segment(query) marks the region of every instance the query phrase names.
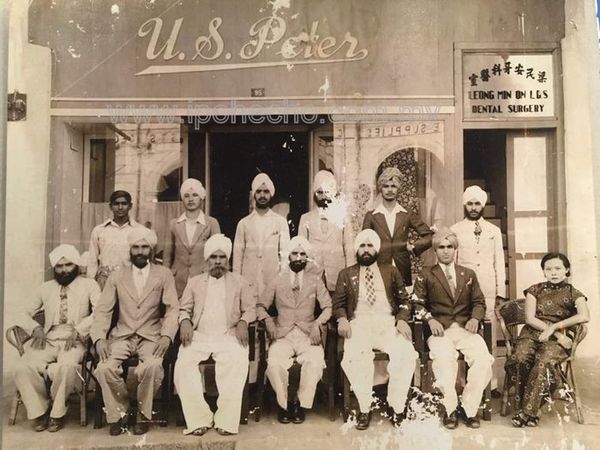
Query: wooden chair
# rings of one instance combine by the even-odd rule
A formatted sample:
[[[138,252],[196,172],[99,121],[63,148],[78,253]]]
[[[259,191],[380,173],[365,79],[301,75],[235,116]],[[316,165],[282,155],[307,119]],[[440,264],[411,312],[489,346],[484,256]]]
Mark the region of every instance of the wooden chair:
[[[420,387],[422,391],[426,391],[431,390],[432,386],[426,385],[426,381],[430,376],[429,365],[430,361],[429,354],[429,349],[427,345],[427,340],[431,334],[428,326],[426,327],[422,321],[415,321],[413,331],[413,337],[415,344],[415,350],[419,353],[420,365]],[[488,384],[484,391],[481,406],[483,419],[490,422],[492,413],[491,404],[491,383]],[[479,334],[483,337],[490,353],[492,352],[492,324],[490,320],[485,320],[480,323]],[[459,352],[459,361],[464,361],[464,356]],[[468,372],[468,365],[466,368]]]
[[[87,348],[80,365],[80,377],[82,381],[82,388],[79,394],[80,414],[80,426],[87,426],[87,395],[91,376],[90,367],[91,363],[89,349],[91,343],[88,339],[86,343]],[[24,356],[24,344],[32,338],[24,329],[19,326],[15,325],[6,330],[5,336],[7,341],[18,351],[20,356]],[[10,426],[15,424],[19,406],[23,404],[20,393],[17,391],[12,399],[8,422]],[[44,312],[40,310],[33,318],[43,327],[45,322]],[[50,397],[50,387],[52,380],[46,376],[46,386],[49,399]]]
[[[173,377],[174,367],[177,355],[176,337],[174,343],[170,345],[163,359],[164,378],[161,385],[161,405],[157,419],[153,418],[143,422],[148,423],[157,424],[162,427],[168,426],[168,413],[172,398],[173,390]],[[94,429],[98,429],[104,427],[104,417],[105,415],[103,411],[104,403],[100,387],[93,373],[99,361],[95,348],[91,346],[90,356],[91,364],[90,374],[96,385],[96,389],[94,407]],[[124,382],[127,382],[129,368],[137,366],[139,362],[137,355],[124,360],[122,365]],[[118,303],[114,306],[110,329],[115,326],[118,320]],[[132,415],[131,419],[135,422],[137,419],[137,403],[130,398]],[[160,304],[161,316],[164,315],[164,305]]]
[[[216,398],[219,394],[216,386],[215,373],[215,360],[211,357],[199,364],[199,371],[203,372],[204,386],[205,390],[204,395],[210,398]],[[262,340],[260,326],[259,322],[254,322],[248,325],[248,332],[249,362],[256,361],[256,341],[258,336],[259,347],[260,349]],[[249,381],[248,376],[243,390],[240,420],[240,424],[247,424],[249,416],[250,408]],[[177,426],[185,426],[185,421],[179,396],[177,396],[177,405],[176,422]],[[174,366],[173,364],[173,371],[169,379],[173,380]],[[261,354],[259,349],[259,360]],[[180,346],[177,345],[177,352]]]
[[[321,330],[322,344],[324,348],[326,367],[324,368],[321,380],[321,384],[325,386],[327,394],[328,414],[331,421],[335,421],[337,417],[335,405],[335,388],[336,366],[335,354],[336,334],[336,328],[330,320],[326,325],[321,326]],[[255,413],[255,421],[259,422],[264,402],[264,393],[266,385],[266,379],[265,375],[267,364],[266,355],[267,355],[265,330],[263,328],[263,335],[261,353],[264,357],[259,366],[257,377],[258,390],[257,397],[257,407]],[[295,359],[289,370],[288,398],[294,398],[296,395],[300,378],[301,366]],[[319,311],[315,317],[318,317]]]
[[[350,415],[352,409],[351,405],[352,401],[351,390],[351,386],[349,381],[341,366],[341,362],[343,358],[344,338],[338,335],[337,344],[337,363],[340,371],[342,386],[342,400],[343,398],[342,412],[343,420],[346,421]],[[381,361],[389,361],[389,355],[382,351],[374,350],[374,362]],[[417,330],[415,328],[415,322],[409,321],[413,335],[413,340]],[[375,386],[375,391],[382,391],[379,386]]]
[[[510,391],[514,391],[514,403],[515,409],[520,409],[521,400],[518,387],[521,382],[519,370],[511,368],[510,359],[514,352],[520,326],[525,324],[525,299],[516,299],[504,303],[498,306],[495,311],[499,321],[505,340],[506,353],[505,376],[501,409],[501,415],[506,417],[508,409]],[[556,365],[562,382],[571,388],[576,408],[577,419],[580,424],[584,424],[584,419],[580,397],[577,390],[573,367],[573,363],[577,346],[585,337],[587,333],[587,327],[582,323],[569,329],[566,334],[572,339],[573,344],[566,358]],[[570,395],[568,398],[552,397],[556,399],[569,401]]]

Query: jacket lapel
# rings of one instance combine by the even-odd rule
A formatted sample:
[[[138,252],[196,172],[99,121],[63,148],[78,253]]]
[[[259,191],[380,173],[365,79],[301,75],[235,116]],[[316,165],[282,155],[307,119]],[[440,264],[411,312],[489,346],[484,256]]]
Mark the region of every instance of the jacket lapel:
[[[155,264],[150,263],[150,271],[142,292],[140,299],[140,303],[144,301],[154,288],[160,281],[158,274],[158,270]]]
[[[311,235],[309,240],[312,241],[313,239],[318,241],[322,241],[322,233],[320,223],[321,219],[318,210],[314,210],[312,213],[309,223],[310,223],[310,231]]]
[[[206,300],[206,293],[208,278],[208,273],[204,272],[201,276],[200,280],[200,284],[198,292],[198,296],[193,297],[195,302],[193,307],[194,329],[196,329],[200,320],[204,308],[204,304]],[[226,287],[227,285],[227,278],[226,280]]]
[[[202,225],[204,224],[198,222],[193,236],[192,241],[190,244],[190,248],[195,246],[201,236],[207,227],[208,225],[206,224]]]
[[[176,233],[177,233],[182,243],[188,248],[192,247],[191,246],[187,239],[187,234],[185,228],[185,221],[180,221],[182,222],[177,222],[175,226]]]
[[[350,267],[349,275],[350,279],[350,284],[356,303],[358,302],[360,277],[360,266],[356,265]]]
[[[451,290],[447,279],[445,275],[439,265],[436,264],[431,271],[441,284],[446,292],[449,298],[454,302],[454,298],[451,292]]]
[[[397,233],[404,221],[403,219],[403,215],[406,214],[402,212],[398,212],[395,217],[394,232],[392,237],[396,236]]]
[[[391,240],[392,238],[384,215],[380,213],[374,213],[373,216],[373,220],[378,224],[380,228],[384,230],[384,232],[389,239]]]
[[[455,266],[456,275],[457,281],[457,285],[456,289],[455,302],[459,299],[463,289],[464,289],[466,282],[466,278],[464,270],[460,267],[456,265]]]
[[[123,277],[123,285],[131,297],[137,301],[139,301],[139,296],[133,280],[133,267],[136,267],[132,265],[132,266],[127,268],[124,272]]]

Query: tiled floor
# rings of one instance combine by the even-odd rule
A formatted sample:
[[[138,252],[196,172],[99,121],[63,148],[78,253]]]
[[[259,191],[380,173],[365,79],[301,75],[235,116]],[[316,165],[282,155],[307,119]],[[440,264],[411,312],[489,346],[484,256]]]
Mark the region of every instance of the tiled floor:
[[[480,430],[472,430],[462,426],[451,432],[440,427],[437,420],[407,422],[401,429],[394,429],[389,422],[380,417],[375,417],[369,430],[362,432],[357,431],[349,424],[344,424],[341,419],[331,422],[322,406],[309,416],[303,425],[282,425],[278,423],[274,414],[270,413],[263,417],[259,423],[251,421],[249,425],[241,426],[239,435],[231,437],[222,437],[212,430],[201,438],[182,436],[182,429],[173,424],[166,428],[152,428],[148,434],[142,437],[125,434],[118,437],[109,437],[107,427],[96,431],[90,426],[83,428],[78,425],[78,411],[71,411],[67,426],[58,433],[36,433],[30,430],[30,425],[21,413],[16,426],[3,426],[3,449],[61,448],[164,448],[168,449],[189,448],[283,449],[441,449],[544,449],[579,450],[600,448],[600,360],[578,360],[576,366],[579,387],[583,400],[586,423],[580,426],[574,418],[564,414],[562,403],[544,411],[539,428],[513,429],[508,417],[500,417],[499,412],[499,402],[493,402],[494,414],[491,422],[482,422]]]

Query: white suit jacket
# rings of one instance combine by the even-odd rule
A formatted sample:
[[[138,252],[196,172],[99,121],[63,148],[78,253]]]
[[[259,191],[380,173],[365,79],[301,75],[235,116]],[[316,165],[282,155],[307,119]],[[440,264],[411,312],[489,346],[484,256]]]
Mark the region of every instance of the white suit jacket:
[[[96,281],[79,275],[67,287],[67,315],[68,323],[73,324],[78,333],[82,336],[86,336],[89,332],[93,317],[92,314],[99,300],[100,294],[100,288]],[[30,335],[39,324],[33,317],[43,309],[45,318],[44,329],[46,333],[50,330],[60,306],[60,284],[54,280],[49,280],[40,286],[34,298],[25,304],[21,325]]]
[[[316,266],[325,273],[325,279],[327,283],[327,290],[334,291],[336,286],[338,275],[342,269],[351,265],[355,264],[355,255],[353,249],[353,237],[349,226],[341,227],[330,221],[328,223],[328,230],[324,234],[321,229],[321,219],[316,209],[302,215],[300,219],[298,234],[305,237],[313,246],[314,260]]]
[[[475,271],[480,286],[485,298],[489,299],[498,296],[506,297],[506,273],[501,231],[498,227],[482,218],[478,220],[482,230],[478,244],[474,232],[475,222],[465,219],[453,225],[451,229],[457,236],[459,245],[457,255],[457,263]]]
[[[254,211],[249,215],[240,220],[237,226],[233,249],[233,272],[240,274],[251,284],[256,285],[258,294],[262,293],[265,285],[279,273],[281,253],[286,249],[290,240],[288,224],[284,218],[271,210],[266,213],[265,220],[257,221],[258,212]],[[263,227],[262,238],[257,228],[259,224]]]

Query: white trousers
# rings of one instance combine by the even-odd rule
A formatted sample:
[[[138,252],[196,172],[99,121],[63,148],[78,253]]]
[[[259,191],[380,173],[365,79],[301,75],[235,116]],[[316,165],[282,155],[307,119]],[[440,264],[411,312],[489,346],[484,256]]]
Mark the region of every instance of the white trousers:
[[[492,355],[495,356],[497,355],[497,339],[499,332],[499,323],[495,313],[495,307],[496,301],[495,296],[491,298],[485,298],[486,310],[485,318],[491,321],[492,341]],[[497,389],[498,385],[498,378],[496,372],[492,370],[491,387],[493,389]]]
[[[83,345],[79,343],[68,351],[64,351],[65,340],[47,342],[44,350],[31,349],[31,342],[26,343],[25,352],[15,365],[15,383],[26,408],[28,419],[34,419],[42,415],[47,411],[49,402],[47,392],[45,378],[46,372],[52,381],[50,392],[53,402],[49,417],[60,418],[66,414],[68,397],[73,393],[81,389],[82,384],[80,370],[80,365],[85,349]],[[52,330],[47,336],[52,339]]]
[[[428,339],[429,353],[437,386],[441,389],[443,396],[443,403],[448,414],[452,413],[458,405],[458,399],[455,387],[458,367],[458,351],[462,353],[469,367],[466,384],[463,391],[461,402],[467,416],[472,417],[476,416],[485,388],[490,381],[492,374],[492,365],[494,358],[489,353],[485,342],[479,334],[469,332],[454,322],[449,328],[444,331],[444,336],[432,336]]]
[[[248,348],[240,345],[235,336],[228,334],[216,337],[203,335],[194,330],[192,342],[187,346],[180,346],[178,356],[175,367],[174,382],[180,397],[187,427],[183,434],[188,434],[201,427],[213,427],[220,428],[232,433],[238,433],[243,391],[248,372]],[[204,383],[199,368],[199,363],[208,359],[211,355],[215,362],[215,379],[218,392],[217,411],[213,414],[204,398]]]
[[[418,355],[411,342],[398,333],[394,324],[394,316],[359,316],[350,321],[351,331],[351,337],[344,340],[344,355],[341,365],[357,398],[361,412],[365,413],[370,411],[372,399],[374,367],[374,350],[379,350],[388,354],[389,358],[388,371],[389,375],[388,394],[388,403],[397,413],[401,413],[405,407],[406,400],[412,377],[414,373]]]
[[[268,356],[268,363],[266,374],[276,394],[278,403],[281,408],[287,409],[288,395],[289,369],[293,363],[293,357],[296,356],[296,361],[301,365],[300,380],[297,394],[301,407],[308,409],[312,408],[317,384],[321,378],[325,364],[323,346],[319,345],[311,345],[309,336],[295,326],[285,337],[278,339],[270,345]]]

